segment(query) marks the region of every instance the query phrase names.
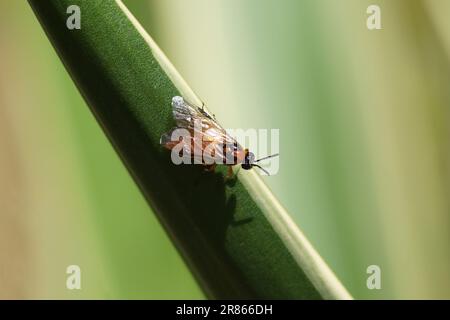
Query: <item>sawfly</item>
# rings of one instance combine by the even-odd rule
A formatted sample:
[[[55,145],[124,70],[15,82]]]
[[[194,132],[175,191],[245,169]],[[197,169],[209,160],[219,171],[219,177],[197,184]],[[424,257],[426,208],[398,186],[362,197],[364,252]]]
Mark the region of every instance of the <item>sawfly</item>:
[[[256,163],[279,155],[277,154],[272,155],[256,160],[254,154],[247,149],[242,147],[234,138],[230,136],[222,126],[216,121],[215,116],[209,114],[203,107],[197,107],[187,102],[181,96],[176,96],[172,98],[173,116],[177,126],[161,136],[160,144],[170,150],[186,155],[197,164],[203,164],[206,170],[210,171],[214,171],[217,164],[228,165],[228,176],[231,177],[233,173],[232,166],[239,165],[245,170],[249,170],[256,166],[266,174],[270,175],[268,171]],[[183,139],[179,141],[180,131],[187,133],[182,135]]]

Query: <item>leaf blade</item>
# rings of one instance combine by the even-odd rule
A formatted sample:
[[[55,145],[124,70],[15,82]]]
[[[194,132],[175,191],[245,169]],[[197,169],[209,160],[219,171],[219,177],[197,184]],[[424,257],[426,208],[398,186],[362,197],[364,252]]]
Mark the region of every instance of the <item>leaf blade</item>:
[[[150,37],[126,8],[121,1],[108,1],[28,0],[53,45],[84,98],[148,201],[207,294],[214,298],[230,298],[347,299],[351,297],[292,221],[255,172],[239,172],[239,179],[233,186],[224,182],[225,169],[221,168],[217,174],[207,174],[197,166],[176,166],[170,163],[170,155],[159,146],[159,136],[173,125],[170,104],[172,96],[181,95],[193,102],[200,101]],[[82,30],[69,30],[65,28],[66,8],[73,4],[80,6],[82,14]]]

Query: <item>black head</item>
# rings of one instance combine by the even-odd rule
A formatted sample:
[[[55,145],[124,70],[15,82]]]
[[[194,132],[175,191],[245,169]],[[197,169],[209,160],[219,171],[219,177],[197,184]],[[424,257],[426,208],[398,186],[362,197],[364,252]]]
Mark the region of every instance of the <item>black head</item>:
[[[276,154],[269,156],[256,160],[254,154],[247,149],[245,149],[245,154],[244,159],[241,165],[242,168],[246,170],[250,170],[253,167],[257,167],[261,170],[268,175],[270,175],[269,172],[257,164],[255,163],[263,160],[268,159],[279,155],[277,154]]]
[[[255,158],[254,154],[247,149],[245,149],[245,153],[244,160],[241,165],[242,168],[246,170],[250,170],[252,167],[255,160]]]

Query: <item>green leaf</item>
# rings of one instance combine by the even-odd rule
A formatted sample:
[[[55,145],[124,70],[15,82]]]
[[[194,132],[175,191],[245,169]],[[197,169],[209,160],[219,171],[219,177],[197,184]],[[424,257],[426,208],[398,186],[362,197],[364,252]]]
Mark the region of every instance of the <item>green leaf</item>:
[[[102,0],[29,0],[31,6],[60,57],[93,113],[145,196],[207,295],[212,298],[232,298],[345,299],[351,298],[347,292],[255,172],[239,170],[236,181],[225,180],[226,168],[220,168],[214,173],[205,172],[201,166],[172,164],[169,153],[159,145],[160,135],[174,126],[170,103],[173,96],[182,94],[188,101],[201,105],[200,100],[187,85],[154,42],[120,1]],[[71,15],[65,12],[70,5],[78,5],[81,10],[81,30],[68,30],[66,20]],[[129,212],[129,219],[133,219],[133,213]]]

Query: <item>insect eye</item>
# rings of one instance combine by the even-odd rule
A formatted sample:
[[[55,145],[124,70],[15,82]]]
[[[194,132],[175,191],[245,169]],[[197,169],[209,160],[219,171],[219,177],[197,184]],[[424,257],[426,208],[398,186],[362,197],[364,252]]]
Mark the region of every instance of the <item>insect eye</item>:
[[[250,164],[251,164],[255,161],[255,157],[253,153],[252,152],[248,152],[247,156],[246,157],[246,162]]]

